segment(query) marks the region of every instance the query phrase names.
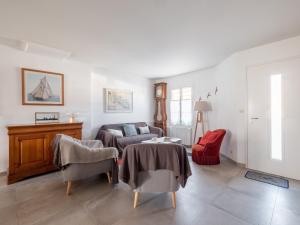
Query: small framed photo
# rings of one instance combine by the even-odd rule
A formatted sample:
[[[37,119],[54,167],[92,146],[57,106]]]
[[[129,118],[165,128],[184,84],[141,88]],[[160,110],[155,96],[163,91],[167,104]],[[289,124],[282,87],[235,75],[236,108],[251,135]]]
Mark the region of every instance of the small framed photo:
[[[55,105],[64,106],[64,74],[45,71],[22,68],[22,105]]]
[[[35,115],[35,123],[54,123],[59,122],[59,112],[36,112]]]

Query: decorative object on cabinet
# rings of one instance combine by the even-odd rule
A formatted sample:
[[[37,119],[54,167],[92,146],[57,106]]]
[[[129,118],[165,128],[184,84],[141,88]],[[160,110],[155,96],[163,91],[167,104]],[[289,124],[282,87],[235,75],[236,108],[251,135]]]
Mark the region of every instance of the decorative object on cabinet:
[[[196,137],[198,126],[199,123],[203,124],[202,125],[202,134],[204,135],[205,130],[204,127],[204,112],[211,111],[212,109],[212,107],[210,103],[211,102],[200,100],[195,103],[194,110],[195,111],[197,112],[196,122],[194,135],[194,139],[193,143],[195,143]]]
[[[64,105],[64,74],[45,71],[23,68],[21,69],[22,75],[22,104],[25,105]]]
[[[57,122],[55,123],[59,122],[59,112],[36,112],[35,115],[35,123],[50,123]]]
[[[132,112],[133,110],[133,92],[130,90],[110,89],[106,89],[108,88],[104,89],[105,95],[105,112],[110,112],[121,113]]]
[[[66,113],[67,118],[68,116],[68,121],[69,123],[73,123],[76,122],[76,118],[79,116],[79,112],[72,113],[70,112],[71,113]]]
[[[53,164],[53,157],[52,142],[56,134],[65,134],[80,139],[82,134],[82,122],[78,123],[60,123],[17,125],[11,125],[7,126],[9,138],[9,165],[7,183],[10,184],[31,176],[45,173],[56,170]]]
[[[155,96],[155,101],[156,99],[155,106],[154,125],[155,127],[159,127],[163,129],[165,137],[167,134],[167,118],[166,109],[167,87],[167,83],[166,83],[163,82],[154,84],[155,91],[154,89]]]

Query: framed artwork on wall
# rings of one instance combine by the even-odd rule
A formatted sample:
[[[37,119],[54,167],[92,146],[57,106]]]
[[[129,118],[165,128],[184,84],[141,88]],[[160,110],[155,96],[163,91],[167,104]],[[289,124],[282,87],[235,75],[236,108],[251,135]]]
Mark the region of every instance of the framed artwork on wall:
[[[106,88],[105,90],[104,88],[105,102],[105,112],[112,113],[125,113],[132,112],[133,110],[133,93],[131,90],[111,89]]]
[[[22,105],[53,105],[60,106],[64,105],[64,74],[45,71],[31,69],[23,68],[21,69],[22,75]]]

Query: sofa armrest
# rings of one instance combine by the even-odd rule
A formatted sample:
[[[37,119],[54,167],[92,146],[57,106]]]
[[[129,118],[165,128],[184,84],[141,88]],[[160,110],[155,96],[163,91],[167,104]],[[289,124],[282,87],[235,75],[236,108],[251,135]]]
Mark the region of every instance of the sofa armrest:
[[[117,147],[117,137],[119,136],[114,135],[111,133],[105,130],[99,130],[96,137],[97,140],[101,140],[105,148],[106,147]]]
[[[158,127],[150,126],[148,126],[150,131],[150,133],[155,134],[159,135],[157,136],[159,137],[163,137],[164,133],[162,129]]]
[[[81,140],[81,144],[91,148],[102,148],[104,147],[102,141],[100,140]]]

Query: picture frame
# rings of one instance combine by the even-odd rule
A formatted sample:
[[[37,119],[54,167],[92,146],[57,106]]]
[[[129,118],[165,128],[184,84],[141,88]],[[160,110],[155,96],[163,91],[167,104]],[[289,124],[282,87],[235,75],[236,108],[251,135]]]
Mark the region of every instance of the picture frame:
[[[22,80],[22,105],[29,105],[62,106],[64,105],[64,74],[46,71],[25,68],[21,68]]]
[[[106,113],[129,113],[133,112],[133,92],[132,90],[120,89],[115,89],[105,88],[104,91],[105,100],[105,104],[104,108]]]
[[[59,112],[35,112],[35,122],[36,124],[51,123],[58,123],[59,121],[60,116]]]

